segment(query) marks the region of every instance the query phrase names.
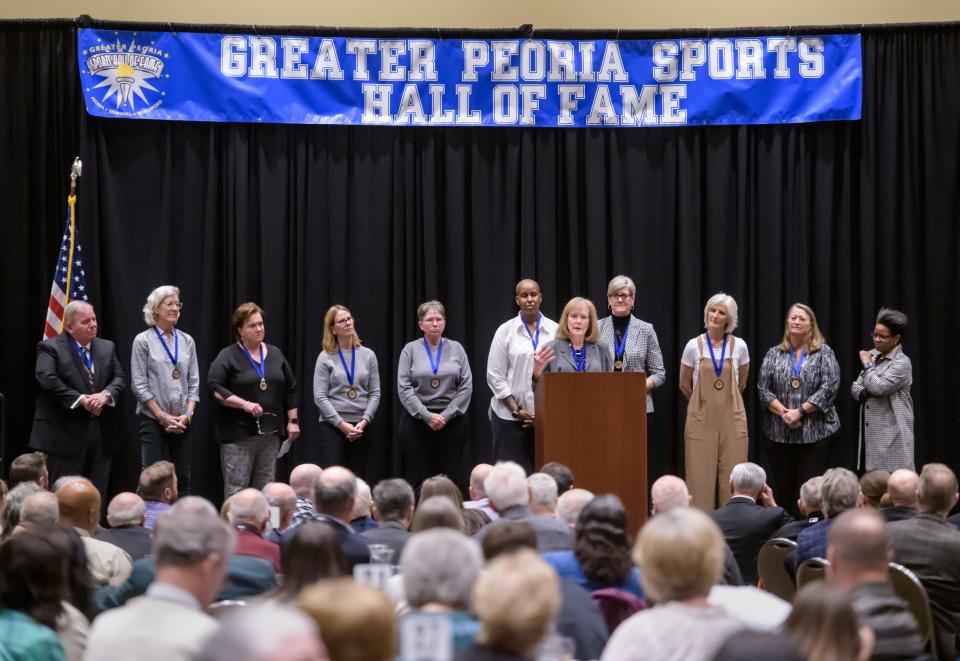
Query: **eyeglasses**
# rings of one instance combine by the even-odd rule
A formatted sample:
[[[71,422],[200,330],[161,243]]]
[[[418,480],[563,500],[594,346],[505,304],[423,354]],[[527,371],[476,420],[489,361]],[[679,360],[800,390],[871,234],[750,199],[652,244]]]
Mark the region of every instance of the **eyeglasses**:
[[[263,412],[261,416],[255,418],[258,435],[272,435],[277,433],[280,431],[279,422],[279,415],[267,412]],[[261,425],[261,421],[264,416],[270,416],[275,419],[272,421],[267,421],[271,424],[264,424],[267,428],[265,432]]]
[[[162,305],[165,307],[179,310],[183,308],[183,303],[179,302],[175,303],[163,303]]]
[[[609,298],[619,301],[632,299],[635,295],[630,293],[623,294],[625,293],[614,293],[609,296]]]
[[[348,317],[335,321],[335,325],[345,325],[353,321],[353,317]]]
[[[891,339],[892,335],[883,335],[875,332],[871,334],[872,338],[880,340],[886,340]]]

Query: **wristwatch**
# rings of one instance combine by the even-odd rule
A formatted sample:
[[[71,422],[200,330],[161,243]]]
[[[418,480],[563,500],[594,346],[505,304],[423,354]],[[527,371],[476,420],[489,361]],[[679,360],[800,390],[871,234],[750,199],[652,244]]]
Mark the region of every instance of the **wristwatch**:
[[[290,418],[288,421],[289,424],[299,424],[298,422],[298,418],[294,417],[295,418]]]
[[[512,411],[511,414],[513,418],[518,419],[520,418],[520,412],[521,410],[518,406],[518,408]]]

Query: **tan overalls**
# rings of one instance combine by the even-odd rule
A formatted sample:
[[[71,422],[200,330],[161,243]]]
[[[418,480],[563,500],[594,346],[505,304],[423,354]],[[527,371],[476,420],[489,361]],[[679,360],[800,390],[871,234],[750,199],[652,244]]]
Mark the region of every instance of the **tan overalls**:
[[[747,460],[748,442],[747,420],[741,393],[733,373],[732,357],[735,339],[730,335],[728,349],[720,377],[716,376],[710,356],[703,351],[703,336],[697,338],[700,357],[699,378],[689,400],[685,430],[685,454],[686,482],[693,499],[693,505],[708,512],[730,499],[729,480],[732,467]]]

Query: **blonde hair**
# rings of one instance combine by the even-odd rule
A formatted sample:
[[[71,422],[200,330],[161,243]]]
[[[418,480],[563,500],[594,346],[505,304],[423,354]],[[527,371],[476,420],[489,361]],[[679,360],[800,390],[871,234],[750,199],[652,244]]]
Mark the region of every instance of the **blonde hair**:
[[[785,352],[791,351],[792,347],[789,334],[789,320],[790,312],[795,308],[799,309],[805,313],[810,319],[811,323],[811,329],[808,341],[809,353],[811,354],[821,350],[826,341],[817,323],[815,314],[811,308],[805,304],[797,302],[791,305],[786,315],[783,338],[779,346],[780,350]]]
[[[322,345],[323,350],[329,353],[334,353],[338,348],[338,342],[336,337],[333,333],[333,329],[335,325],[335,320],[337,313],[341,311],[346,312],[352,316],[351,312],[347,307],[338,304],[329,307],[324,316],[324,325]],[[352,346],[355,348],[363,345],[358,335],[354,325],[353,341]]]
[[[564,308],[558,323],[559,325],[556,335],[556,339],[569,339],[569,333],[567,327],[567,320],[569,315],[575,306],[583,304],[587,309],[590,321],[585,336],[585,341],[595,343],[600,340],[600,335],[598,325],[597,311],[593,303],[588,299],[581,297],[574,297],[568,301]]]
[[[155,288],[148,296],[146,302],[142,310],[144,317],[144,321],[147,326],[156,326],[157,316],[157,311],[161,304],[167,297],[174,296],[179,297],[179,288],[171,285],[166,285]]]
[[[734,298],[722,292],[719,292],[708,299],[704,308],[704,328],[708,328],[708,315],[710,308],[719,305],[723,305],[726,309],[728,317],[726,326],[723,333],[727,334],[731,333],[737,328],[738,322],[738,306]]]
[[[321,581],[302,590],[298,602],[298,607],[316,622],[321,632],[321,637],[329,652],[330,658],[339,661],[392,661],[396,650],[395,635],[395,618],[393,606],[382,592],[372,587],[355,583],[352,578],[339,578]]]

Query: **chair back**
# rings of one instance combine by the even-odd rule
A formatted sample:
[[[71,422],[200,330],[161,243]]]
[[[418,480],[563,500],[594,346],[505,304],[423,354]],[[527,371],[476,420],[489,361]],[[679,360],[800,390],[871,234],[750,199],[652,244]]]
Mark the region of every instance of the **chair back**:
[[[926,590],[916,575],[906,567],[894,562],[890,563],[889,579],[897,595],[906,602],[917,623],[925,648],[933,637],[933,618],[929,598]]]
[[[210,604],[207,610],[208,614],[215,619],[219,620],[232,613],[247,606],[247,602],[240,600],[221,600]]]
[[[801,563],[797,570],[797,589],[799,590],[807,584],[811,582],[824,579],[825,569],[830,563],[825,559],[818,556],[814,558],[810,558]]]
[[[646,608],[646,603],[635,595],[618,588],[602,588],[592,592],[591,595],[598,608],[603,616],[610,634],[625,620],[635,613]]]
[[[768,541],[761,547],[758,558],[758,571],[762,589],[771,593],[789,602],[792,600],[797,588],[793,579],[786,567],[786,558],[791,551],[796,548],[796,542],[785,538],[775,538]]]

